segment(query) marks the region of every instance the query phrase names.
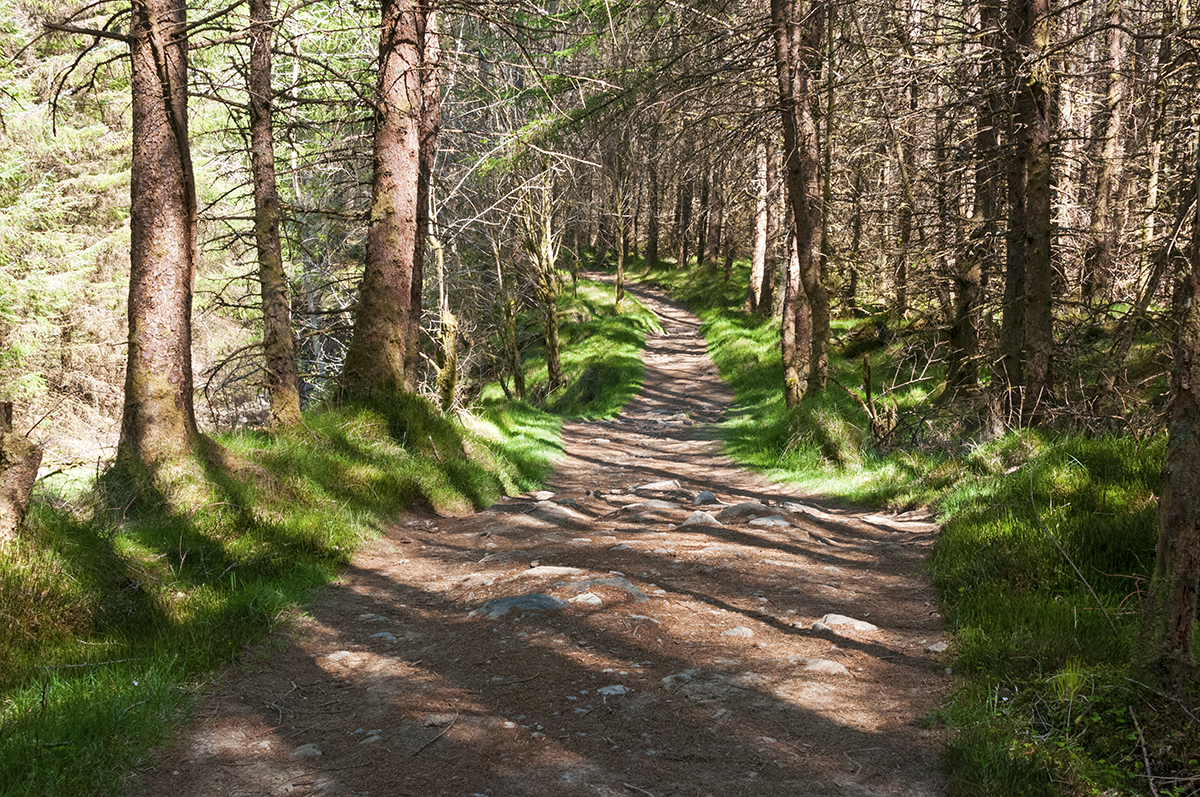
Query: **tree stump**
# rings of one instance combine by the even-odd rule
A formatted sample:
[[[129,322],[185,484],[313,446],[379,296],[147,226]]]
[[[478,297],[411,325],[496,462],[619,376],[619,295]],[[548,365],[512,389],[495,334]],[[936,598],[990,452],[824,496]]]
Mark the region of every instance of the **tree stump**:
[[[15,538],[26,513],[43,454],[42,450],[26,437],[12,433],[12,402],[1,402],[0,407],[0,546]]]

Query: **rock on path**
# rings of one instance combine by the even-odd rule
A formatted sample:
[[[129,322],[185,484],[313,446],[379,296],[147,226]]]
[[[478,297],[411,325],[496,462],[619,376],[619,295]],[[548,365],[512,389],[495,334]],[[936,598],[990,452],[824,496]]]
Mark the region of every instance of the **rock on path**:
[[[940,795],[945,792],[935,763],[942,739],[915,722],[936,707],[946,685],[940,620],[932,588],[916,577],[937,529],[926,516],[864,514],[799,495],[738,468],[721,455],[711,428],[731,399],[704,350],[696,319],[677,306],[634,288],[659,314],[667,334],[648,341],[644,390],[617,419],[565,425],[566,454],[546,492],[514,498],[466,519],[409,516],[361,552],[342,577],[260,651],[249,653],[206,694],[181,742],[135,785],[145,795],[280,794],[359,795],[752,795]]]

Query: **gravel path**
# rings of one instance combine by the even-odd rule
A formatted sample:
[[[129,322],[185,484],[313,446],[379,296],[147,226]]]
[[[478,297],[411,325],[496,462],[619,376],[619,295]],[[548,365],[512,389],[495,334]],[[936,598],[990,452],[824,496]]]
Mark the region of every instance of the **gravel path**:
[[[667,334],[647,341],[645,389],[616,420],[566,424],[564,456],[547,492],[513,498],[466,518],[408,515],[360,553],[338,582],[320,593],[307,611],[212,686],[176,746],[131,786],[143,795],[532,796],[941,795],[945,790],[936,764],[943,738],[916,723],[938,705],[950,683],[939,649],[942,634],[935,593],[921,573],[938,528],[925,515],[886,516],[835,506],[740,469],[722,456],[712,427],[732,400],[705,351],[695,316],[655,293],[632,289],[659,314]]]

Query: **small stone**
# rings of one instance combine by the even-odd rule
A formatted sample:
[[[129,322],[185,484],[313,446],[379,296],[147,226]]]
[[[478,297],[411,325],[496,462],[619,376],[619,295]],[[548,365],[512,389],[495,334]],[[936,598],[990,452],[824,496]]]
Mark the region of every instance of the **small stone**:
[[[483,615],[488,619],[496,619],[507,614],[510,610],[515,609],[522,611],[555,611],[569,607],[569,604],[559,598],[539,593],[533,593],[525,595],[500,598],[489,601],[470,613],[469,616]]]
[[[330,661],[342,661],[350,658],[354,655],[350,651],[342,650],[328,655],[327,658]]]
[[[773,515],[766,517],[755,518],[749,521],[749,525],[760,527],[769,527],[773,528],[780,527],[791,527],[792,525],[787,519],[779,515]]]
[[[878,630],[877,626],[865,621],[837,614],[827,614],[818,621],[828,627],[843,626],[859,632],[872,632]]]
[[[681,523],[679,527],[694,526],[722,527],[722,524],[713,516],[709,513],[697,510],[691,513],[686,520]]]
[[[322,752],[318,745],[314,744],[305,744],[298,747],[291,755],[296,758],[309,758],[322,756]]]
[[[568,507],[549,501],[541,501],[527,514],[538,519],[558,525],[566,525],[587,522],[587,516]]]
[[[644,602],[649,598],[624,577],[615,576],[607,578],[588,579],[571,584],[561,583],[557,585],[567,587],[576,592],[588,590],[596,586],[604,586],[617,588],[627,593],[637,602]]]
[[[819,621],[813,623],[812,628],[813,631],[821,632],[824,631],[832,631],[832,628],[824,623]]]
[[[681,489],[680,483],[675,480],[663,480],[641,485],[634,488],[634,492],[641,491],[657,491],[662,492]]]
[[[736,626],[723,632],[722,632],[721,636],[743,637],[751,637],[755,634],[750,628],[743,626]]]
[[[633,550],[632,546],[622,543],[617,545],[610,548],[609,550],[612,551]]]
[[[388,632],[380,632],[371,635],[371,639],[378,639],[384,642],[392,643],[397,641],[397,638],[392,634]]]
[[[521,577],[556,576],[577,575],[584,574],[586,571],[580,568],[564,566],[556,566],[543,565],[530,568],[517,575]]]
[[[726,507],[717,514],[717,519],[722,521],[736,519],[751,517],[761,517],[776,514],[771,508],[759,503],[747,502]]]
[[[945,653],[948,649],[948,644],[943,641],[939,641],[928,646],[926,650],[933,653]]]
[[[424,723],[425,727],[443,727],[452,723],[455,719],[455,715],[445,714],[430,714],[425,718]]]
[[[555,494],[552,491],[541,490],[540,491],[534,492],[531,497],[538,501],[547,501],[553,498]]]
[[[707,490],[701,490],[693,500],[693,504],[697,505],[718,504],[720,502],[715,493]]]
[[[803,671],[819,674],[830,675],[849,675],[847,668],[842,664],[828,659],[818,658],[793,657],[789,662],[800,666]]]
[[[623,685],[612,685],[596,689],[597,693],[604,696],[618,696],[627,694],[633,690]]]
[[[579,603],[595,606],[603,606],[603,599],[599,596],[590,592],[586,592],[569,599],[568,603],[576,604]]]

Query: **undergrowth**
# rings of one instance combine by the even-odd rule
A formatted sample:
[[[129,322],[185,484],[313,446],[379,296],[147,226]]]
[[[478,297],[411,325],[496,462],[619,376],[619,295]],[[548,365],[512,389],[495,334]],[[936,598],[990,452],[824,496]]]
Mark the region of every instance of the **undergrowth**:
[[[1140,615],[1140,601],[1154,564],[1156,498],[1166,438],[1115,432],[1013,430],[995,422],[992,409],[979,397],[953,403],[938,399],[942,380],[937,329],[890,324],[887,314],[834,320],[829,389],[793,409],[784,407],[777,321],[742,311],[746,269],[737,268],[731,281],[715,269],[678,270],[664,265],[644,278],[684,299],[701,318],[710,353],[737,397],[723,430],[726,450],[737,459],[782,481],[851,502],[897,510],[931,508],[943,525],[929,568],[953,642],[947,664],[962,677],[950,703],[925,721],[950,730],[945,765],[955,795],[1149,794],[1148,761],[1158,795],[1198,795],[1200,750],[1200,694],[1181,704],[1125,676]],[[864,409],[864,356],[870,367],[873,394],[892,413],[874,426]],[[1152,384],[1143,404],[1161,404],[1162,381]],[[1129,368],[1155,369],[1132,361]]]
[[[246,648],[303,603],[308,592],[334,578],[356,549],[407,509],[417,506],[453,516],[542,484],[560,451],[560,415],[493,395],[456,418],[445,417],[424,399],[409,396],[309,409],[301,427],[275,435],[246,431],[217,436],[180,476],[171,496],[150,496],[106,472],[93,479],[71,471],[40,481],[25,530],[17,542],[0,547],[0,795],[72,795],[122,792],[127,773],[149,763],[151,747],[168,739],[172,723],[186,714],[194,691],[214,670],[246,655]],[[612,414],[636,391],[642,375],[637,351],[654,317],[642,308],[614,317],[610,289],[581,284],[579,300],[563,301],[570,318],[563,336],[568,385],[544,403],[560,412]],[[588,373],[599,373],[598,387],[586,382]],[[537,376],[536,352],[526,367]]]

